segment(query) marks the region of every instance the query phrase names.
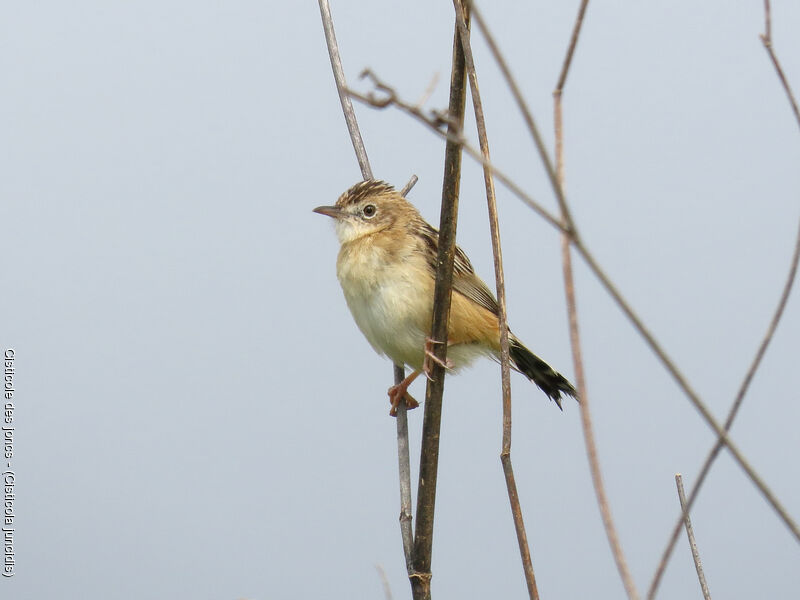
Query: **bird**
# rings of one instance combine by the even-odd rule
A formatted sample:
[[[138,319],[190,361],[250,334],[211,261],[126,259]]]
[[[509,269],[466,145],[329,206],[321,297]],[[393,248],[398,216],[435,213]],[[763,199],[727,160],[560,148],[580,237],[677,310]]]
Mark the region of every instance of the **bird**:
[[[401,401],[410,409],[420,405],[408,392],[408,387],[423,372],[430,377],[430,360],[440,361],[432,353],[433,344],[440,343],[430,338],[439,237],[438,231],[426,222],[417,209],[387,182],[371,179],[355,184],[342,194],[333,206],[317,206],[313,212],[333,218],[340,247],[337,260],[337,275],[347,304],[358,327],[376,352],[389,358],[397,365],[410,367],[412,371],[403,381],[389,388],[390,415],[395,415]],[[446,369],[456,372],[483,355],[499,361],[500,345],[499,306],[494,295],[478,276],[464,251],[458,245],[455,250],[453,283],[448,329]],[[533,353],[509,330],[509,350],[513,367],[538,386],[562,410],[562,394],[577,399],[577,391],[566,378]]]

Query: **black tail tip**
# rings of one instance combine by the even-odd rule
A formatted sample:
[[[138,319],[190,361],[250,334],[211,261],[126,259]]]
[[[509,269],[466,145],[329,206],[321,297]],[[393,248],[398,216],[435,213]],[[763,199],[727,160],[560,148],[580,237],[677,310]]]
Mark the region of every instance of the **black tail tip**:
[[[579,401],[577,393],[572,384],[563,376],[559,373],[552,370],[547,379],[546,384],[540,383],[537,379],[532,379],[548,396],[551,400],[555,402],[559,409],[563,412],[562,399],[562,395],[566,395],[572,397],[577,401]]]
[[[516,366],[526,377],[537,385],[557,406],[563,413],[562,394],[578,399],[577,393],[573,385],[563,376],[534,354],[518,341],[513,339],[510,348],[510,355]]]

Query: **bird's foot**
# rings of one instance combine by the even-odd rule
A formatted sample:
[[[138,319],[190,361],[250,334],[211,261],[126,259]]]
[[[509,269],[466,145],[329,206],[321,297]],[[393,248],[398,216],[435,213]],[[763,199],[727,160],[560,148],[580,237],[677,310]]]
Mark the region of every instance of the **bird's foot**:
[[[430,337],[426,337],[425,344],[425,355],[423,365],[423,371],[429,380],[433,381],[431,374],[433,368],[431,362],[432,362],[441,366],[445,369],[451,369],[455,366],[451,360],[447,359],[443,361],[434,354],[433,349],[435,344],[444,344],[445,342],[434,340]]]
[[[398,384],[391,386],[388,390],[388,395],[390,400],[391,408],[389,412],[390,416],[396,416],[398,406],[404,401],[408,410],[418,407],[420,403],[409,394],[407,390],[411,383],[419,376],[420,372],[416,370]]]

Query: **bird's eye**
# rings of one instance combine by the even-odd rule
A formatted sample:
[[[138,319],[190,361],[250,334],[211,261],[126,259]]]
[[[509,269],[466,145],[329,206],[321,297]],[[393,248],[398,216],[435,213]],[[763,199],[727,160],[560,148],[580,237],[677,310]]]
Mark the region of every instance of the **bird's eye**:
[[[369,218],[373,217],[376,213],[377,211],[376,206],[372,204],[368,204],[363,208],[362,212],[365,217]]]

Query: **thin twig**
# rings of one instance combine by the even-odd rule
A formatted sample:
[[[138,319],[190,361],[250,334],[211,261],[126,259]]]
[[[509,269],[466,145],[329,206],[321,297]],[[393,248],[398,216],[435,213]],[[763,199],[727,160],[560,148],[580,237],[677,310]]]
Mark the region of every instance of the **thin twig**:
[[[573,230],[573,220],[562,189],[560,185],[553,165],[541,134],[516,82],[493,36],[489,30],[480,12],[471,0],[467,0],[474,15],[475,20],[489,47],[492,54],[501,70],[532,137],[558,202],[561,212],[564,217],[563,227],[573,236],[578,235]]]
[[[561,231],[567,231],[571,236],[573,244],[588,266],[661,362],[690,401],[695,407],[709,426],[729,449],[734,459],[744,471],[795,537],[800,541],[800,529],[777,498],[744,457],[698,395],[689,385],[687,380],[624,298],[593,256],[583,243],[576,229],[568,229],[537,204],[516,184],[494,166],[489,164],[496,179],[502,183],[515,195],[556,228]],[[463,144],[464,150],[479,163],[487,164],[483,158],[463,141],[463,136],[440,131],[435,123],[416,108],[395,98],[378,99],[371,95],[362,95],[352,90],[347,90],[351,96],[371,106],[382,109],[393,104],[428,126],[433,132],[450,141]]]
[[[561,72],[556,87],[556,89],[560,95],[565,85],[579,37],[589,0],[582,0],[574,25],[570,41],[565,58],[563,62]]]
[[[399,517],[405,562],[408,575],[413,572],[412,552],[413,548],[413,536],[410,457],[407,410],[406,402],[399,402],[397,409],[396,421],[397,431],[398,459],[401,508]],[[394,375],[395,385],[399,384],[405,377],[405,371],[403,365],[394,365]],[[400,192],[405,197],[416,183],[418,179],[416,175],[412,175],[409,181]]]
[[[364,180],[372,180],[373,176],[361,134],[357,122],[351,100],[347,92],[347,86],[340,56],[328,0],[318,0],[331,64],[341,105],[353,145]]]
[[[491,169],[484,165],[484,180],[486,192],[496,283],[501,354],[501,377],[503,416],[503,439],[500,457],[503,469],[525,578],[530,599],[535,600],[539,598],[523,516],[518,494],[511,458],[511,433],[512,427],[509,342],[503,265],[495,190]],[[454,0],[457,23],[465,58],[481,153],[487,164],[491,161],[484,114],[470,41],[470,35],[465,8],[460,0]]]
[[[390,583],[389,584],[388,578],[384,569],[381,564],[376,564],[375,566],[381,580],[382,585],[384,592],[384,596],[385,600],[393,600]]]
[[[373,175],[350,97],[347,92],[347,86],[328,0],[319,0],[319,4],[326,41],[337,90],[350,136],[364,180],[372,179]],[[413,545],[411,501],[410,465],[407,416],[405,403],[400,403],[397,419],[397,436],[399,475],[401,499],[400,528],[407,570],[410,576],[412,570],[411,554]],[[394,384],[400,383],[405,375],[403,366],[394,365]],[[413,175],[401,193],[405,196],[417,182],[417,175]]]
[[[573,362],[580,405],[581,423],[593,485],[606,535],[619,573],[629,599],[637,599],[639,595],[624,554],[618,533],[615,526],[600,467],[582,356],[582,349],[570,245],[571,239],[567,233],[562,232],[561,237],[562,264]],[[558,185],[563,199],[562,208],[567,206],[565,195],[565,173],[563,143],[563,111],[562,100],[563,90],[580,33],[588,1],[584,0],[581,4],[574,25],[569,45],[562,66],[560,75],[554,93],[555,166]],[[569,222],[569,214],[562,211],[562,218],[565,224]]]
[[[412,174],[409,180],[400,192],[402,196],[406,197],[411,190],[418,181],[418,178],[416,174]]]
[[[431,561],[441,419],[445,374],[446,355],[448,334],[447,330],[453,278],[461,161],[462,152],[460,144],[448,141],[446,147],[436,275],[434,291],[431,339],[443,342],[433,344],[433,353],[442,363],[433,363],[427,387],[424,409],[417,504],[417,515],[413,556],[414,572],[410,577],[414,599],[430,599]],[[448,113],[453,124],[460,131],[463,126],[466,90],[464,57],[456,28],[454,36],[449,108]]]
[[[703,595],[705,600],[710,600],[710,596],[694,534],[685,495],[681,473],[677,473],[675,479],[680,503],[682,511],[682,517],[685,527],[693,559]]]
[[[425,105],[433,93],[438,83],[439,78],[439,74],[435,73],[431,79],[427,87],[424,91],[422,95],[418,100],[416,104],[421,107]]]
[[[410,576],[413,571],[412,553],[413,549],[413,530],[411,506],[411,482],[410,459],[407,408],[405,402],[400,402],[397,407],[396,421],[397,433],[399,477],[401,505],[399,518],[404,555],[407,572]],[[399,384],[404,379],[405,373],[403,366],[395,365],[395,385]]]
[[[793,535],[800,541],[800,529],[788,512],[730,438],[728,434],[712,415],[705,404],[690,386],[682,374],[674,365],[638,316],[623,298],[618,290],[585,247],[578,241],[572,242],[585,261],[652,349],[693,404],[711,429],[715,432],[721,442],[725,445],[732,456],[756,486]]]
[[[551,180],[564,215],[566,226],[561,228],[569,233],[573,244],[584,260],[638,331],[709,426],[727,447],[736,461],[749,477],[795,537],[800,541],[800,529],[777,498],[730,439],[727,433],[711,413],[707,406],[689,385],[685,377],[657,342],[652,334],[622,296],[583,243],[576,226],[570,215],[563,192],[554,173]],[[541,138],[516,84],[491,34],[476,10],[474,16],[484,35],[496,60],[500,66],[509,86],[519,105],[532,136],[537,140]],[[536,141],[548,174],[553,171],[544,146]]]
[[[725,432],[729,431],[758,368],[781,319],[796,277],[800,255],[800,227],[799,227],[790,264],[789,272],[775,311],[762,341],[738,391],[724,424]],[[791,106],[796,122],[800,127],[800,111],[791,88],[784,74],[777,56],[774,52],[771,36],[771,14],[769,0],[765,0],[765,33],[760,36]],[[654,598],[680,533],[682,520],[680,517],[673,528],[670,538],[659,562],[648,590],[648,599]],[[688,506],[690,510],[711,467],[723,445],[718,439],[705,459],[696,482],[689,495]]]
[[[560,230],[565,229],[560,221],[525,192],[507,175],[493,164],[485,160],[477,149],[471,146],[460,130],[455,127],[450,127],[452,124],[446,112],[442,111],[431,111],[427,115],[418,105],[410,103],[401,99],[393,88],[384,83],[372,70],[365,69],[361,75],[369,78],[381,96],[372,91],[364,94],[350,88],[346,91],[351,97],[373,108],[382,109],[393,106],[421,122],[437,135],[450,142],[459,144],[466,153],[475,160],[492,171],[494,177],[552,226]],[[447,130],[442,130],[443,126],[448,126]]]
[[[789,271],[778,305],[754,358],[731,406],[724,426],[726,431],[729,431],[740,407],[746,393],[776,330],[785,308],[795,280],[800,260],[800,224],[799,224]],[[679,536],[683,518],[679,518],[674,527],[668,543],[663,553],[648,590],[648,599],[654,598],[662,577]],[[711,467],[723,446],[718,439],[706,457],[697,479],[689,495],[688,502],[689,510],[692,507]]]
[[[765,33],[759,36],[769,56],[790,103],[799,127],[800,125],[800,109],[780,63],[774,51],[771,35],[771,17],[770,4],[769,0],[765,0]]]

